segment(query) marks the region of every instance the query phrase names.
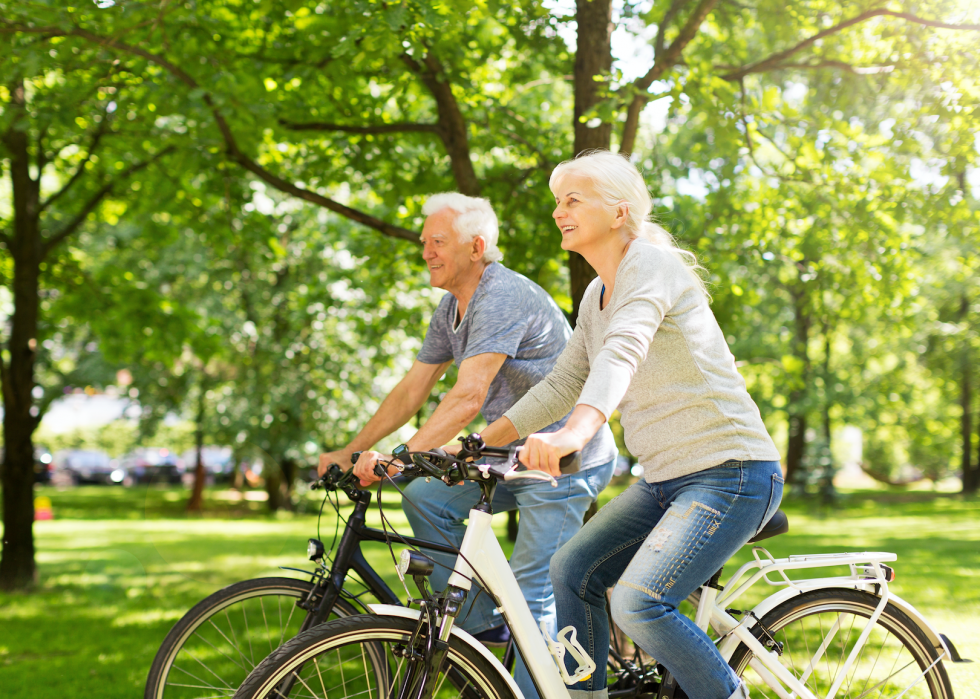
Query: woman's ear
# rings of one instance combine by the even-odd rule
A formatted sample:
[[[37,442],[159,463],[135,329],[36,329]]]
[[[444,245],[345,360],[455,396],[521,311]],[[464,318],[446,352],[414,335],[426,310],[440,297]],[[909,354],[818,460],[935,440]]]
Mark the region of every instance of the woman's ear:
[[[616,216],[611,225],[611,229],[617,229],[623,227],[627,222],[629,214],[629,203],[624,201],[616,204]]]

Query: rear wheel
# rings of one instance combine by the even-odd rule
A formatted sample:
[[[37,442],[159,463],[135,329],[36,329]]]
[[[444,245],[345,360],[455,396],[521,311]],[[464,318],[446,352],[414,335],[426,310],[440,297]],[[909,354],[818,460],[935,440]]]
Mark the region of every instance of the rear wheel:
[[[167,635],[152,664],[145,689],[144,699],[196,699],[204,697],[231,697],[249,674],[265,657],[298,633],[308,613],[295,603],[309,597],[314,587],[310,582],[286,578],[260,578],[233,584],[205,598],[182,617]],[[338,599],[328,620],[359,614],[359,610],[343,599]]]
[[[422,664],[408,657],[417,623],[414,619],[371,615],[362,615],[322,625],[300,634],[259,665],[235,695],[236,699],[280,698],[279,690],[289,683],[291,697],[343,699],[386,699],[403,696],[403,691],[424,669]],[[432,699],[517,699],[495,666],[475,649],[452,635],[443,669],[433,680]]]
[[[839,679],[840,683],[835,697],[839,699],[885,699],[903,697],[909,699],[953,699],[953,694],[947,673],[935,649],[922,629],[903,612],[890,604],[884,609],[850,668],[845,672],[844,665],[880,601],[876,596],[858,590],[831,589],[808,592],[793,598],[776,607],[762,618],[761,624],[782,647],[781,663],[818,697],[824,697]],[[777,696],[750,665],[754,656],[743,643],[733,653],[730,664],[735,671],[749,686],[753,698]],[[753,630],[764,643],[765,636],[757,625]]]

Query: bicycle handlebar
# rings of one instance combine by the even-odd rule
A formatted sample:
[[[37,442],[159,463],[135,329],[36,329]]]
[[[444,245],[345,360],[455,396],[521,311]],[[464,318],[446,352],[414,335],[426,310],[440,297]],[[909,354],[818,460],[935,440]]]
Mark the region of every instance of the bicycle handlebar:
[[[402,475],[408,477],[435,477],[451,485],[467,480],[485,479],[492,476],[504,481],[523,479],[540,480],[557,484],[553,477],[542,471],[527,469],[520,471],[517,458],[522,447],[497,447],[487,446],[479,434],[475,433],[460,439],[462,446],[458,454],[453,456],[441,449],[408,453],[413,462],[402,467]],[[355,488],[358,480],[352,470],[344,471],[336,464],[332,464],[327,472],[320,478],[310,484],[311,489],[326,488],[331,490]],[[574,452],[560,459],[559,466],[562,473],[574,473],[581,469],[580,452]],[[472,461],[485,457],[506,459],[503,464],[479,464]],[[379,462],[375,467],[375,472],[383,478],[386,474],[386,466]],[[352,454],[352,463],[356,463],[362,452]]]

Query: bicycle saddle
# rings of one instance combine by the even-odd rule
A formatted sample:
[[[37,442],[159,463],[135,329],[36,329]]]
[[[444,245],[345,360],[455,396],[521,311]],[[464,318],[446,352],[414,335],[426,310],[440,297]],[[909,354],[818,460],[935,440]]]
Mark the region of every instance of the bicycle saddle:
[[[785,533],[789,530],[788,518],[785,512],[780,509],[776,512],[758,533],[746,543],[753,543]]]

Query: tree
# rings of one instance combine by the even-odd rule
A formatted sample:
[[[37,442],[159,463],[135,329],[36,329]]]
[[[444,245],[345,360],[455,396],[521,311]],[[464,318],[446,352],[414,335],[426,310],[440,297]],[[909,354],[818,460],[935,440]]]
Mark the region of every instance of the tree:
[[[54,44],[39,46],[31,37],[17,36],[1,57],[8,80],[0,92],[3,111],[0,123],[0,141],[10,183],[11,211],[0,220],[0,238],[6,260],[5,282],[11,291],[13,310],[4,337],[5,352],[0,364],[0,382],[3,388],[5,457],[3,481],[4,548],[0,568],[0,588],[15,589],[30,585],[36,576],[32,530],[33,516],[33,434],[42,416],[34,372],[47,330],[40,295],[46,280],[62,265],[66,242],[78,236],[90,217],[119,198],[126,183],[135,175],[158,163],[171,149],[142,140],[150,134],[119,116],[127,114],[139,97],[139,83],[117,63],[97,62],[98,48],[73,53]],[[61,56],[58,71],[47,65],[41,56]],[[79,107],[86,116],[73,117]],[[53,175],[53,186],[45,179]]]

